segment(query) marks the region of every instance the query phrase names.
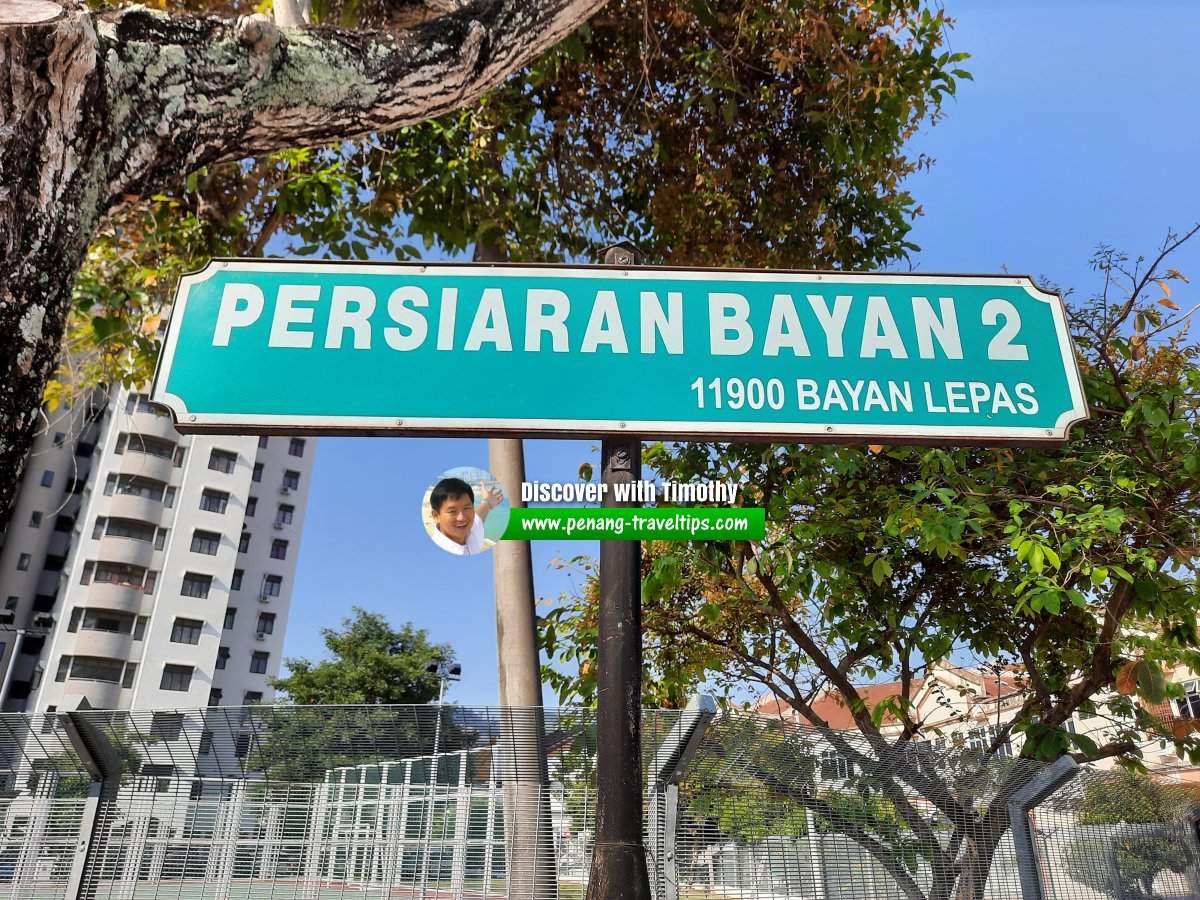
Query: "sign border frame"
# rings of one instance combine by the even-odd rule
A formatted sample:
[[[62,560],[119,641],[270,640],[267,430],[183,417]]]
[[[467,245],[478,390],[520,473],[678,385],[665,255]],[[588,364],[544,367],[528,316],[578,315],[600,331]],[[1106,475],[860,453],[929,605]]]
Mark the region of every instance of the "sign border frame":
[[[151,389],[151,400],[169,408],[179,433],[218,434],[337,436],[512,437],[580,439],[621,436],[684,441],[820,444],[872,444],[988,447],[1059,446],[1067,442],[1071,429],[1090,418],[1077,356],[1069,331],[1065,304],[1060,293],[1042,289],[1029,275],[901,272],[845,272],[837,270],[588,265],[564,263],[489,263],[335,260],[214,257],[203,267],[180,277]],[[1048,304],[1062,331],[1057,340],[1062,357],[1071,361],[1065,368],[1072,407],[1061,414],[1053,429],[1002,425],[982,434],[949,426],[841,426],[824,423],[787,423],[788,431],[780,431],[780,423],[764,423],[761,428],[743,423],[707,423],[573,418],[556,420],[435,417],[249,415],[191,413],[182,397],[165,391],[180,334],[169,323],[184,312],[191,289],[221,271],[267,270],[284,266],[343,272],[389,269],[474,273],[489,270],[556,272],[561,277],[591,277],[610,271],[639,281],[663,273],[684,274],[688,279],[769,281],[779,276],[808,276],[805,280],[819,283],[826,276],[839,281],[881,282],[907,280],[953,284],[969,278],[975,283],[1021,288],[1034,300]]]

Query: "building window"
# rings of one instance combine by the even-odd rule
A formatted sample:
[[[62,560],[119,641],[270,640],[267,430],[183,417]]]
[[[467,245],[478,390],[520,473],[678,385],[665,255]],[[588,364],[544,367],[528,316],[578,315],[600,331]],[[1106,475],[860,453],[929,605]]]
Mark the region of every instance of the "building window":
[[[261,482],[263,473],[263,463],[255,463],[253,467],[252,476],[252,482]]]
[[[210,489],[205,489],[202,493],[200,501],[200,510],[218,513],[225,513],[230,495],[226,492],[218,491]]]
[[[237,454],[225,450],[213,449],[211,452],[208,468],[222,473],[229,474],[235,470],[237,461]]]
[[[198,748],[198,755],[208,755],[212,752],[213,740],[214,735],[212,731],[204,730],[201,735]]]
[[[283,578],[278,575],[265,575],[262,590],[262,596],[267,597],[277,597],[280,595]]]
[[[269,438],[266,434],[259,437],[258,446],[259,449],[264,449],[268,447]]]
[[[63,555],[48,554],[45,558],[43,566],[44,570],[50,572],[61,572],[65,565],[66,557]]]
[[[230,588],[232,592],[241,589],[244,574],[244,570],[239,569],[235,569],[232,575]]]
[[[192,573],[186,573],[184,576],[181,591],[182,596],[198,598],[202,599],[207,597],[211,588],[212,576]]]
[[[1185,696],[1175,701],[1179,717],[1200,718],[1200,681],[1192,680],[1184,683]]]
[[[263,692],[259,691],[246,691],[243,700],[243,705],[253,705],[261,702],[263,698]]]
[[[231,654],[230,648],[223,646],[219,648],[215,664],[215,669],[225,669]]]
[[[19,556],[16,568],[20,571],[26,571],[29,569],[32,559],[31,553],[21,553]]]
[[[180,618],[175,618],[170,638],[171,642],[195,645],[199,643],[203,628],[203,622],[199,620]]]
[[[150,436],[146,436],[139,434],[130,434],[127,439],[126,450],[173,461],[176,457],[176,446],[174,442]]]
[[[272,635],[276,618],[276,613],[259,613],[256,630],[259,632]]]
[[[41,479],[41,485],[44,487],[50,487],[53,485],[55,474],[52,470],[45,470]]]
[[[147,580],[147,572],[141,568],[119,563],[100,562],[95,565],[93,580],[98,583],[108,583],[131,587],[142,587]]]
[[[145,631],[149,618],[148,616],[139,616],[135,619],[133,638],[140,641],[144,639]]]
[[[55,447],[62,447],[65,440],[65,433],[61,432],[55,432],[53,439],[53,443]]]
[[[123,688],[129,689],[133,687],[135,677],[137,669],[137,663],[130,662],[125,664],[125,672],[121,683]]]
[[[238,549],[238,553],[244,553],[248,551],[251,537],[250,533],[246,532],[242,532],[239,540]]]
[[[250,667],[250,672],[256,674],[265,674],[267,671],[269,656],[268,652],[253,651]]]
[[[288,470],[284,472],[281,488],[283,490],[295,490],[299,488],[300,475],[298,471]]]
[[[184,717],[183,713],[167,712],[153,712],[149,732],[151,736],[170,741],[179,739],[184,722]]]
[[[212,688],[209,693],[208,706],[212,707],[219,706],[223,697],[223,693],[222,689],[216,688]]]
[[[272,543],[270,554],[271,558],[281,560],[286,559],[288,541],[280,539],[274,539]]]
[[[72,658],[69,656],[64,656],[60,658],[58,668],[55,677],[55,682],[64,682],[70,669]]]
[[[114,486],[117,493],[126,494],[135,497],[144,497],[149,500],[161,500],[164,492],[168,486],[161,481],[156,481],[146,478],[141,478],[137,475],[122,475],[117,478]],[[104,488],[104,493],[112,493],[107,484]],[[113,479],[109,478],[109,484],[113,484]]]
[[[18,596],[14,595],[9,595],[6,599],[4,607],[5,610],[14,610],[17,608],[19,600]]]
[[[75,522],[74,516],[66,515],[56,515],[54,530],[61,533],[69,533],[74,526]]]
[[[246,504],[245,513],[245,517],[253,517],[256,511],[257,501],[257,497],[249,497]]]
[[[972,728],[967,734],[966,745],[970,750],[982,753],[987,752],[995,740],[999,729],[995,726]],[[1012,756],[1012,750],[1011,743],[1006,739],[1004,743],[998,746],[994,752],[995,757],[1004,758]]]
[[[299,438],[291,438],[288,451],[289,455],[297,457],[304,457],[305,441]]]
[[[96,657],[89,657],[77,656],[72,659],[70,678],[77,680],[86,680],[119,683],[123,676],[124,665],[123,661]]]
[[[226,630],[232,629],[234,626],[237,610],[236,608],[230,607],[226,610],[223,627]]]
[[[109,519],[104,534],[108,536],[125,538],[142,541],[151,544],[155,538],[155,526],[135,520],[125,519]],[[103,520],[97,519],[98,528]]]
[[[184,447],[179,447],[175,450],[174,457],[174,467],[180,469],[183,465],[186,451]]]
[[[165,489],[162,502],[165,508],[172,508],[174,504],[176,494],[176,490],[173,486]]]
[[[166,691],[177,691],[184,692],[189,690],[194,670],[193,666],[187,666],[168,664],[164,667],[159,689]]]
[[[88,608],[83,611],[80,626],[83,630],[100,631],[123,634],[129,634],[133,631],[135,622],[137,617],[132,614],[109,610]]]
[[[33,511],[30,517],[29,526],[32,528],[40,528],[42,523],[43,515],[41,511]]]
[[[287,504],[279,504],[276,520],[276,524],[281,525],[292,524],[294,515],[294,506]]]
[[[241,759],[247,757],[249,754],[251,739],[250,733],[241,733],[236,736],[234,741],[235,757]]]
[[[826,780],[844,780],[852,778],[854,774],[854,766],[851,760],[836,750],[826,750],[821,753],[820,761],[822,778]]]
[[[190,550],[193,552],[209,555],[216,555],[219,549],[221,534],[198,530],[193,533]]]

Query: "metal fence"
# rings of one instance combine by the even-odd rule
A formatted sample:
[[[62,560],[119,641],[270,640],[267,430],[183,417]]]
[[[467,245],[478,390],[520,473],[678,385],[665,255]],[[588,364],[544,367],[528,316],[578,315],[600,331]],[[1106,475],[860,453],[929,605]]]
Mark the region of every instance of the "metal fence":
[[[586,710],[529,711],[423,706],[415,707],[270,707],[0,715],[0,898],[326,898],[341,897],[581,897],[586,886],[594,814],[595,724]],[[1053,765],[882,741],[752,718],[699,703],[686,710],[644,711],[645,829],[656,900],[723,897],[852,900],[857,898],[1079,900],[1200,897],[1194,789],[1145,777],[1077,770],[1068,760]],[[533,747],[548,761],[531,787],[515,763]]]

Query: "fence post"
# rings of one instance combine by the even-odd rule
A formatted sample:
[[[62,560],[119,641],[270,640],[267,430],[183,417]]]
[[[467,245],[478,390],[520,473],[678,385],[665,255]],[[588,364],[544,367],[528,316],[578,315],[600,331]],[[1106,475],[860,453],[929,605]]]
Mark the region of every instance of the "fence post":
[[[650,850],[655,865],[651,880],[656,900],[678,900],[678,877],[677,842],[679,782],[702,740],[705,732],[717,711],[715,700],[709,695],[693,697],[655,755],[652,765],[648,802]]]
[[[1046,900],[1039,870],[1037,849],[1029,816],[1030,811],[1078,774],[1079,766],[1070,756],[1063,756],[1040,772],[1013,794],[1007,806],[1013,838],[1023,900]]]
[[[103,848],[100,832],[104,818],[101,814],[102,809],[114,801],[122,771],[122,762],[106,735],[77,710],[60,714],[71,745],[92,778],[81,819],[80,834],[64,895],[69,898],[84,898],[86,888],[86,876],[97,869],[97,857]]]

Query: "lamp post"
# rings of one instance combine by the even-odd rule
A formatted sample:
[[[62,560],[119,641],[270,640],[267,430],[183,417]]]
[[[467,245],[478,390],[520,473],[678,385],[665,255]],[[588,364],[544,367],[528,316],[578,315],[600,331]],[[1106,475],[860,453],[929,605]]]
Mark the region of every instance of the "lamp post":
[[[426,672],[439,679],[439,686],[429,781],[427,796],[426,836],[423,856],[422,877],[420,888],[420,898],[425,898],[429,880],[429,867],[434,824],[435,796],[437,787],[438,761],[440,746],[440,731],[444,693],[448,682],[461,680],[461,666],[457,661],[443,660],[430,660],[426,665]],[[442,857],[439,853],[439,872]]]

